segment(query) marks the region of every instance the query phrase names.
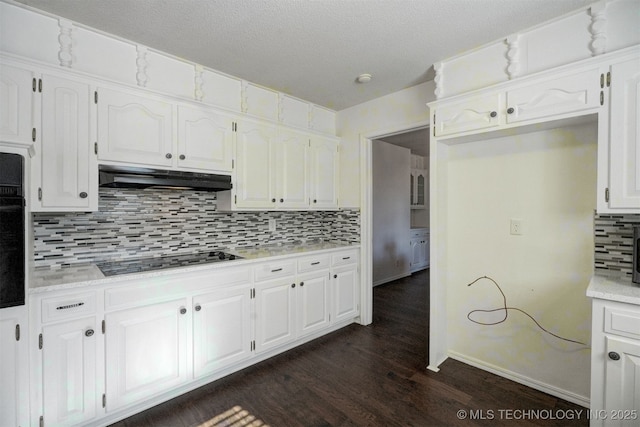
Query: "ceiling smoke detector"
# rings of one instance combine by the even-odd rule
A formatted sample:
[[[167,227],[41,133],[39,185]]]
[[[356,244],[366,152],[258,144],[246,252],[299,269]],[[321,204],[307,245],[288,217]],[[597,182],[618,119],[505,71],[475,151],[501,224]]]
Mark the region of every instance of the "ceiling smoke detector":
[[[356,79],[357,82],[362,84],[370,82],[372,78],[371,74],[366,74],[366,73],[358,76]]]

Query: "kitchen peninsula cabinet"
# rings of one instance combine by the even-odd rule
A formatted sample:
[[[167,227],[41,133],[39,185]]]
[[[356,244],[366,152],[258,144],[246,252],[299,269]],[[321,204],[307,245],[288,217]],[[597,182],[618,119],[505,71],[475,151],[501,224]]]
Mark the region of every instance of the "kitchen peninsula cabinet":
[[[592,298],[591,405],[591,416],[590,427],[629,426],[637,426],[640,419],[640,385],[637,380],[640,376],[640,293],[635,285],[627,280],[594,276],[586,293]]]
[[[40,135],[35,138],[32,162],[32,189],[31,193],[32,211],[98,211],[97,162],[92,146],[90,84],[80,81],[72,80],[54,75],[42,74],[42,123]]]
[[[35,72],[31,69],[8,65],[2,61],[0,65],[0,100],[2,100],[2,108],[0,108],[0,140],[8,143],[12,143],[28,147],[33,143],[33,136],[35,119],[34,114],[38,110],[34,107],[35,95],[38,90],[38,80]]]

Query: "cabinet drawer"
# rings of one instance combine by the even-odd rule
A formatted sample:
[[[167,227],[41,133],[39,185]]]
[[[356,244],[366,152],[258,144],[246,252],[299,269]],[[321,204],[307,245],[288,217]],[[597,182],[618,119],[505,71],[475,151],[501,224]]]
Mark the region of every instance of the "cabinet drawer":
[[[410,233],[411,239],[417,238],[421,238],[427,236],[429,233],[429,231],[425,229],[414,229],[416,230],[411,230],[411,235]]]
[[[95,313],[96,307],[96,295],[93,291],[89,293],[83,293],[76,295],[68,295],[57,297],[43,298],[41,302],[41,307],[42,323],[54,321],[91,314]]]
[[[459,103],[441,106],[435,110],[435,132],[436,136],[442,136],[497,127],[500,123],[500,114],[503,97],[497,93],[471,97]]]
[[[300,273],[314,271],[329,268],[330,264],[330,259],[329,255],[319,255],[317,256],[313,256],[301,258],[298,261],[298,272]]]
[[[345,251],[338,253],[332,255],[332,260],[331,264],[333,267],[338,266],[356,263],[358,260],[358,251],[354,249],[354,250]]]
[[[256,266],[255,271],[255,281],[261,281],[268,280],[293,275],[295,274],[295,261],[282,261],[280,262],[275,262],[263,264]]]
[[[605,307],[604,332],[617,335],[636,339],[640,339],[640,312],[627,311]]]

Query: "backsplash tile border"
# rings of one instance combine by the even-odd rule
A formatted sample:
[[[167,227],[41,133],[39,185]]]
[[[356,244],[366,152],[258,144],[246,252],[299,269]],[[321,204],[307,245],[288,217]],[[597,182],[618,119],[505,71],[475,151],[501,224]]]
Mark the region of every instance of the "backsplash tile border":
[[[349,209],[334,211],[287,211],[221,212],[216,210],[216,193],[183,190],[179,191],[155,189],[142,190],[101,188],[99,198],[99,211],[86,213],[33,213],[34,247],[34,268],[58,268],[72,265],[134,258],[183,254],[200,251],[271,244],[281,244],[321,240],[340,243],[360,243],[360,210]],[[268,232],[269,219],[276,219],[276,232]]]

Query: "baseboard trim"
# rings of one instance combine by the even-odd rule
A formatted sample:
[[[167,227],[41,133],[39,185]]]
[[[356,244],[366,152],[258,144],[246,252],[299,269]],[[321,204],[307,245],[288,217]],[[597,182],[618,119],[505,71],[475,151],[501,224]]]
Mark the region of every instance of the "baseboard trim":
[[[373,287],[377,286],[396,280],[403,278],[408,277],[412,274],[409,272],[410,273],[405,273],[398,275],[378,280],[373,282]]]
[[[554,396],[587,408],[590,408],[590,398],[544,383],[523,375],[513,372],[465,355],[449,350],[448,355],[453,359],[508,379],[513,381]]]

